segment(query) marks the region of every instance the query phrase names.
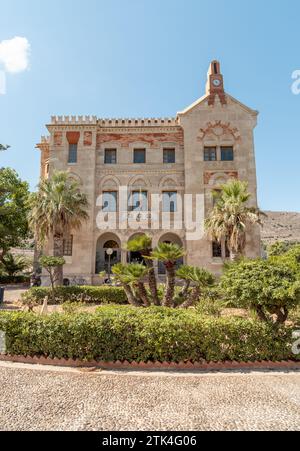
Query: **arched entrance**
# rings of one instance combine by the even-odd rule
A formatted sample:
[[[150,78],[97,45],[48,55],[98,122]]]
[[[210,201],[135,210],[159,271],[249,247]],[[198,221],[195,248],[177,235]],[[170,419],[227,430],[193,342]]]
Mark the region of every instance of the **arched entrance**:
[[[176,244],[181,247],[184,247],[182,241],[178,235],[171,233],[167,233],[160,238],[159,243],[169,243]],[[158,262],[158,273],[163,276],[166,272],[163,262]],[[182,256],[177,262],[177,266],[178,268],[184,264],[184,259]]]
[[[108,248],[113,250],[112,256],[111,254],[110,261],[111,267],[121,261],[121,244],[119,239],[116,235],[111,233],[108,233],[103,235],[99,238],[97,242],[96,255],[96,275],[103,271],[108,272],[109,266],[109,257],[107,253]]]
[[[127,259],[128,263],[136,263],[145,264],[145,260],[141,252],[128,252],[127,255]],[[129,242],[137,237],[145,235],[146,234],[141,233],[137,233],[130,237],[130,239],[128,240],[128,244]]]

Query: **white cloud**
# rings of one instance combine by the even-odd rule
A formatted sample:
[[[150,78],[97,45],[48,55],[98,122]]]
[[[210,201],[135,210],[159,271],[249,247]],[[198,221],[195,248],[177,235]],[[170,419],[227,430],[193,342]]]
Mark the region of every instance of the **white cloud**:
[[[0,42],[0,64],[2,63],[6,71],[10,73],[16,73],[24,71],[29,68],[29,60],[30,46],[29,42],[26,38],[22,37],[15,37],[9,40],[4,40]]]

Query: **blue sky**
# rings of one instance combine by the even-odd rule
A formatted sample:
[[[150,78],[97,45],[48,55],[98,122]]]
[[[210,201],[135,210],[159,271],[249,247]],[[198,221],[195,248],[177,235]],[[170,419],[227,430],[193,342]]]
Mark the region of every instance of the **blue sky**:
[[[31,45],[30,68],[25,71],[7,75],[7,93],[0,96],[0,142],[10,144],[12,148],[0,156],[0,165],[12,167],[35,188],[39,175],[39,151],[34,148],[41,135],[46,133],[44,126],[54,114],[92,114],[101,117],[139,117],[172,116],[204,94],[207,68],[213,58],[221,61],[226,91],[247,105],[260,111],[259,123],[255,135],[260,205],[262,209],[300,211],[300,95],[293,95],[291,89],[293,72],[300,69],[300,4],[298,0],[247,1],[233,0],[107,0],[14,0],[6,1],[0,0],[0,41],[11,39],[16,36],[26,37]]]

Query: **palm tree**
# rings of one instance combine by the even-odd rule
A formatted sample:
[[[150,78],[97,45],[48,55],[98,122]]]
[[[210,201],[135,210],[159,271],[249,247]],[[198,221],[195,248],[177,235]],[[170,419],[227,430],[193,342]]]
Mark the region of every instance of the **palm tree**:
[[[187,266],[183,266],[177,271],[176,276],[188,282],[193,285],[193,289],[190,294],[185,301],[180,307],[186,309],[194,305],[199,299],[201,295],[202,290],[209,287],[213,286],[215,282],[214,276],[209,272],[201,268]]]
[[[30,261],[23,256],[15,256],[11,253],[7,253],[3,258],[1,267],[2,266],[4,270],[5,273],[12,277],[17,275],[18,274],[23,272],[30,267]]]
[[[173,306],[175,290],[176,274],[175,275],[176,265],[177,261],[185,255],[184,249],[175,244],[169,243],[160,243],[157,247],[151,254],[151,258],[154,260],[158,260],[163,262],[165,266],[167,279],[166,284],[165,297],[164,295],[163,305],[167,307],[171,307]]]
[[[10,146],[6,145],[4,145],[0,144],[0,151],[3,151],[7,150]]]
[[[224,240],[226,240],[230,255],[231,260],[235,260],[243,254],[246,246],[246,234],[248,226],[255,224],[262,225],[261,218],[264,214],[258,208],[246,206],[252,196],[248,191],[248,183],[237,180],[231,180],[226,184],[221,187],[221,192],[215,192],[216,203],[205,223],[205,227],[208,233],[212,238],[220,243]]]
[[[149,270],[148,273],[148,279],[149,287],[154,305],[159,306],[160,302],[158,294],[157,283],[153,260],[149,258],[151,256],[152,248],[152,240],[150,236],[146,235],[139,235],[128,242],[127,246],[127,250],[131,252],[140,252],[143,257],[145,258],[145,262]]]
[[[188,296],[191,284],[191,281],[188,276],[189,276],[194,267],[186,265],[182,265],[176,272],[176,277],[184,281],[184,285],[181,291],[178,296],[178,297],[181,302],[186,299],[187,295]]]
[[[136,291],[139,299],[143,305],[143,306],[148,307],[151,305],[146,288],[145,287],[144,280],[148,273],[148,268],[141,264],[128,264],[125,270],[129,278],[130,283]]]
[[[122,286],[126,294],[129,303],[135,307],[141,307],[142,303],[141,302],[137,297],[133,290],[131,285],[133,281],[133,277],[129,273],[127,267],[129,265],[125,265],[121,263],[117,263],[119,264],[114,265],[112,269],[112,273],[114,274],[115,278]]]
[[[86,195],[80,192],[79,186],[77,182],[73,180],[67,172],[55,172],[52,178],[43,180],[39,183],[39,191],[32,196],[31,205],[31,211],[29,220],[30,225],[34,231],[37,241],[42,245],[51,235],[53,239],[53,257],[63,257],[63,243],[65,236],[73,230],[77,230],[81,228],[82,222],[88,219],[88,201]],[[56,285],[62,285],[63,281],[63,266],[58,266],[56,272]]]

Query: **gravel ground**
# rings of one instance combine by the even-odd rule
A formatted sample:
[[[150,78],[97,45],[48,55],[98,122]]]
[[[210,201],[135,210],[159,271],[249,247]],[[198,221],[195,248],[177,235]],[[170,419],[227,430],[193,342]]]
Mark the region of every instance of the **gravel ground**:
[[[147,373],[129,373],[89,372],[77,370],[55,369],[0,363],[0,378],[1,382],[0,399],[0,430],[53,430],[64,431],[93,430],[132,431],[137,430],[150,431],[237,430],[300,430],[300,373],[221,373],[217,374]]]

